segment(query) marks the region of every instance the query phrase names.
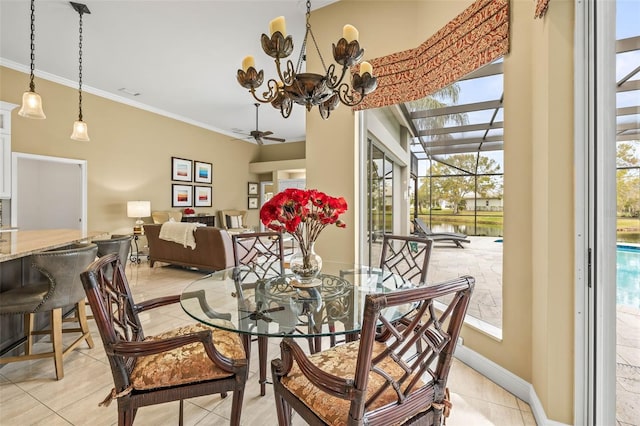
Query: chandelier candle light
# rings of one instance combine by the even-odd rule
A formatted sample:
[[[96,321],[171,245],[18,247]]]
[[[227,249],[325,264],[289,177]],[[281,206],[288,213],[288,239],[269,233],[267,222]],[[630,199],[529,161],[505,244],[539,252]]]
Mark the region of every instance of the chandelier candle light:
[[[327,226],[333,224],[340,228],[347,226],[338,217],[347,210],[347,203],[343,197],[331,197],[322,192],[315,190],[303,190],[290,188],[278,193],[263,205],[260,211],[260,219],[265,226],[274,231],[288,233],[298,242],[298,250],[292,257],[290,261],[290,268],[297,279],[293,286],[309,287],[321,284],[316,278],[322,268],[322,259],[315,253],[314,246],[316,240],[323,229]]]
[[[316,105],[323,119],[327,119],[332,111],[341,103],[352,107],[359,104],[366,96],[377,88],[377,79],[373,75],[372,65],[367,62],[362,62],[358,72],[352,75],[351,86],[343,80],[349,69],[361,62],[365,50],[360,48],[357,29],[351,25],[344,25],[343,36],[333,47],[334,60],[343,67],[337,75],[334,63],[327,68],[318,47],[310,25],[310,0],[307,0],[306,30],[297,64],[295,68],[291,60],[286,60],[286,69],[282,69],[281,60],[288,57],[293,52],[293,37],[286,34],[286,25],[284,17],[277,17],[269,23],[270,35],[262,34],[261,41],[263,51],[275,60],[278,79],[268,79],[266,91],[259,97],[255,91],[264,83],[264,70],[256,70],[254,56],[246,56],[242,62],[242,69],[237,70],[237,79],[240,85],[249,90],[256,100],[263,103],[270,103],[274,108],[279,109],[284,118],[288,118],[291,112],[293,103],[304,105],[309,112]],[[306,47],[309,34],[310,35],[324,70],[324,75],[315,73],[301,73],[302,62],[306,59]]]

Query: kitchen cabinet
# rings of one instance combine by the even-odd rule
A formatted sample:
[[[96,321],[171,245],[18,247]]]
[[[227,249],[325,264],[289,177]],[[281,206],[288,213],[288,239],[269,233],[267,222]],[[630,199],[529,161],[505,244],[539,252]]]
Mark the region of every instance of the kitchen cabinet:
[[[18,105],[0,101],[0,199],[11,199],[11,111]]]

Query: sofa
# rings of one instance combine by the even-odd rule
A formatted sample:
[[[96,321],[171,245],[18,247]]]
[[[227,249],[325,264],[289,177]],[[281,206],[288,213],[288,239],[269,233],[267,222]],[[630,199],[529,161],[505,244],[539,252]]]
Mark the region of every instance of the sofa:
[[[227,231],[219,228],[202,226],[196,228],[195,235],[196,248],[192,249],[175,242],[159,239],[162,224],[146,224],[143,229],[147,238],[149,250],[149,263],[152,268],[156,262],[163,262],[179,266],[192,267],[208,271],[215,271],[234,266],[232,241]]]

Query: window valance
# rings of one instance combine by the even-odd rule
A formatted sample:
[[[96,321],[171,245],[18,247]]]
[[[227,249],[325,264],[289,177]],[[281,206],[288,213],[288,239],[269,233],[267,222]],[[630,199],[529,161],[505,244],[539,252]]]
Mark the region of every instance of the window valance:
[[[478,0],[430,38],[416,48],[370,60],[378,80],[378,88],[353,109],[358,110],[382,107],[423,98],[443,88],[476,69],[491,62],[507,53],[509,48],[509,0]]]

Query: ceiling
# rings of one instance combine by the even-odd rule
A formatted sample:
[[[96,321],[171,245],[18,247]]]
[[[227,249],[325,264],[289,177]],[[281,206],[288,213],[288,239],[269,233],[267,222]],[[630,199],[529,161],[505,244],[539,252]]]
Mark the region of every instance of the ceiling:
[[[91,13],[83,15],[83,90],[225,134],[232,138],[247,138],[250,131],[255,129],[255,102],[250,94],[237,83],[235,76],[244,56],[254,55],[257,68],[265,69],[265,79],[276,77],[273,62],[260,48],[260,34],[268,32],[269,20],[281,15],[285,16],[288,34],[293,35],[295,49],[291,57],[295,63],[305,30],[306,2],[298,0],[263,1],[235,0],[153,0],[145,1],[96,0],[85,2]],[[78,83],[78,68],[79,16],[67,0],[38,0],[35,6],[35,46],[36,92],[39,77],[76,88]],[[30,57],[30,2],[26,0],[0,0],[0,65],[28,73]],[[278,111],[266,103],[259,110],[260,131],[273,131],[275,137],[285,138],[288,142],[305,140],[305,108],[296,105],[289,119],[283,119]],[[312,9],[325,6],[337,0],[313,0]],[[91,109],[83,108],[84,120],[91,126]],[[42,98],[46,114],[46,97]],[[25,78],[25,91],[29,80]]]

